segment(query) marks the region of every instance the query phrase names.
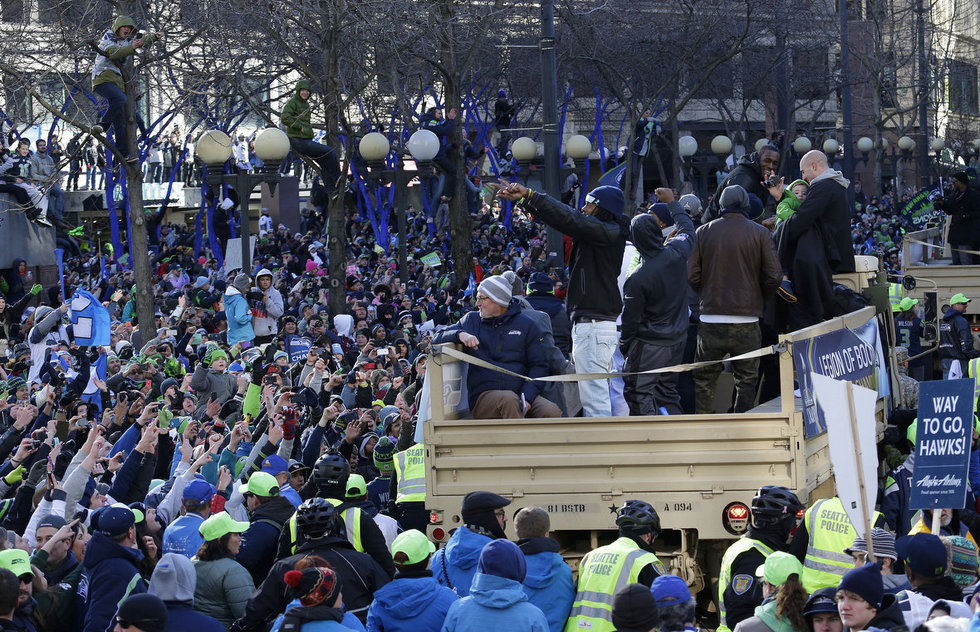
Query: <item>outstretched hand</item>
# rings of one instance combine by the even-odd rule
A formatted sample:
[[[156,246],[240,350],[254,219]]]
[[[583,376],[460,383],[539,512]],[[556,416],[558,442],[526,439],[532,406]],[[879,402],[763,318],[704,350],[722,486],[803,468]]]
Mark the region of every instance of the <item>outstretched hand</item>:
[[[509,183],[502,179],[498,179],[498,183],[487,183],[489,187],[497,189],[496,197],[513,202],[519,201],[528,194],[529,189],[518,183]]]

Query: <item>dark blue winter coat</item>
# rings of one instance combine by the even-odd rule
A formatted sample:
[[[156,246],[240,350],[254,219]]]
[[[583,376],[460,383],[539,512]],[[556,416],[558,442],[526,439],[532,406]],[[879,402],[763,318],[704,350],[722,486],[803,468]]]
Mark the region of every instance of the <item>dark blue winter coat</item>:
[[[112,629],[115,625],[114,617],[119,603],[127,596],[147,592],[147,584],[139,574],[138,566],[144,557],[139,550],[119,545],[100,533],[96,533],[88,544],[83,561],[88,579],[88,602],[84,625],[84,632],[105,632]]]
[[[559,553],[560,548],[557,541],[546,537],[523,540],[518,545],[524,554],[527,566],[526,576],[523,585],[523,590],[531,604],[537,606],[545,615],[551,632],[563,632],[576,592],[571,569]]]
[[[571,324],[565,306],[564,301],[552,294],[534,292],[524,297],[534,309],[544,312],[550,317],[555,344],[567,359],[571,357]]]
[[[477,570],[477,564],[483,547],[493,539],[489,537],[474,532],[462,525],[456,530],[445,548],[439,550],[432,556],[430,567],[434,576],[440,584],[454,589],[461,598],[468,595],[473,578]]]
[[[439,632],[442,626],[450,606],[458,600],[458,596],[450,589],[439,584],[429,571],[407,575],[397,574],[393,581],[384,586],[375,593],[374,600],[369,608],[366,628],[368,632]]]
[[[218,620],[194,610],[191,604],[180,602],[165,602],[167,609],[167,620],[163,632],[225,632],[225,628]]]
[[[458,333],[462,331],[476,336],[480,342],[476,349],[467,349],[472,355],[519,374],[534,378],[547,376],[549,372],[548,361],[540,328],[526,315],[522,314],[517,301],[512,299],[507,311],[501,316],[483,319],[477,311],[468,312],[456,325],[444,330],[433,339],[434,343],[459,342]],[[488,390],[509,390],[523,395],[529,405],[540,393],[540,386],[534,382],[524,380],[470,364],[468,370],[467,385],[470,409],[473,408],[479,395]]]

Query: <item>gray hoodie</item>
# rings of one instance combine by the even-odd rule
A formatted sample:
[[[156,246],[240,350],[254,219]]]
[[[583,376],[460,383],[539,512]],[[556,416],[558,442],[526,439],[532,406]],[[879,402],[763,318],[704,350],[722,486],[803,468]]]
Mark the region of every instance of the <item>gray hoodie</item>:
[[[166,553],[160,559],[153,571],[149,585],[148,592],[155,595],[165,602],[184,602],[192,605],[197,582],[197,575],[193,562],[185,556],[177,553]]]
[[[261,306],[257,308],[253,306],[253,313],[252,326],[256,337],[275,335],[278,331],[278,318],[282,316],[284,312],[282,295],[272,284],[268,289],[264,290],[263,309]],[[258,289],[258,281],[262,276],[267,276],[274,282],[274,277],[270,270],[263,268],[256,275],[256,285]]]

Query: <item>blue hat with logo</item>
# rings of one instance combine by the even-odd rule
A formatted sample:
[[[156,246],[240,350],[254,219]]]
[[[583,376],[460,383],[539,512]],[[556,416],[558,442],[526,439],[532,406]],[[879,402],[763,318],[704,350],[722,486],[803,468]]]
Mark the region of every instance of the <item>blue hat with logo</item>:
[[[596,188],[587,194],[586,201],[594,203],[601,208],[618,217],[623,215],[625,207],[625,197],[623,191],[617,187],[608,185],[604,185]]]
[[[108,537],[114,537],[124,535],[135,523],[135,513],[127,507],[123,506],[106,506],[95,512],[92,517],[91,524],[93,532],[102,534]]]
[[[289,468],[289,463],[283,458],[276,454],[273,454],[266,458],[262,463],[261,471],[275,476],[283,472],[287,472]]]

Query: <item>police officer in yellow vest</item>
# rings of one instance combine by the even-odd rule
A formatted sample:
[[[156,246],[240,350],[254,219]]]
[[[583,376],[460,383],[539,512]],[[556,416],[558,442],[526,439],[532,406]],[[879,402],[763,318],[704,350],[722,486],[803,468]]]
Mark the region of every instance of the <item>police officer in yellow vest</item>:
[[[896,312],[900,311],[899,306],[903,298],[904,289],[901,283],[889,283],[889,301],[891,306],[892,312]]]
[[[803,587],[811,594],[821,588],[837,586],[845,573],[854,568],[854,561],[851,555],[844,553],[844,550],[851,546],[858,534],[849,519],[840,499],[836,496],[815,502],[805,513],[803,522],[796,530],[789,551],[804,564],[802,579]],[[885,517],[879,512],[875,512],[872,520],[883,527]]]
[[[795,493],[783,486],[763,486],[752,500],[751,521],[748,532],[730,546],[722,558],[719,580],[718,597],[720,621],[718,632],[729,632],[741,621],[753,616],[755,608],[763,602],[762,583],[756,578],[756,571],[765,561],[769,554],[777,550],[786,551],[791,533],[796,524],[796,515],[803,507]]]
[[[349,462],[337,452],[330,450],[322,455],[313,468],[312,481],[316,488],[316,496],[325,499],[336,508],[341,519],[344,523],[347,537],[357,551],[369,554],[392,577],[395,571],[391,555],[383,535],[373,518],[359,508],[345,501],[347,483],[350,473]],[[295,513],[284,527],[280,536],[277,559],[293,555],[305,539],[303,535],[297,528],[296,521],[297,517]],[[309,482],[303,491],[306,492],[310,487]]]
[[[416,443],[407,449],[395,454],[394,459],[395,472],[391,484],[391,492],[395,505],[395,516],[403,531],[415,529],[425,533],[429,520],[429,514],[425,506],[425,448],[423,443]]]
[[[622,588],[635,582],[649,587],[655,578],[666,573],[665,568],[653,552],[653,543],[660,531],[660,522],[658,514],[650,504],[639,500],[627,500],[617,513],[616,523],[620,537],[612,543],[588,553],[579,565],[577,592],[565,628],[565,632],[613,632],[612,613],[614,595]]]

